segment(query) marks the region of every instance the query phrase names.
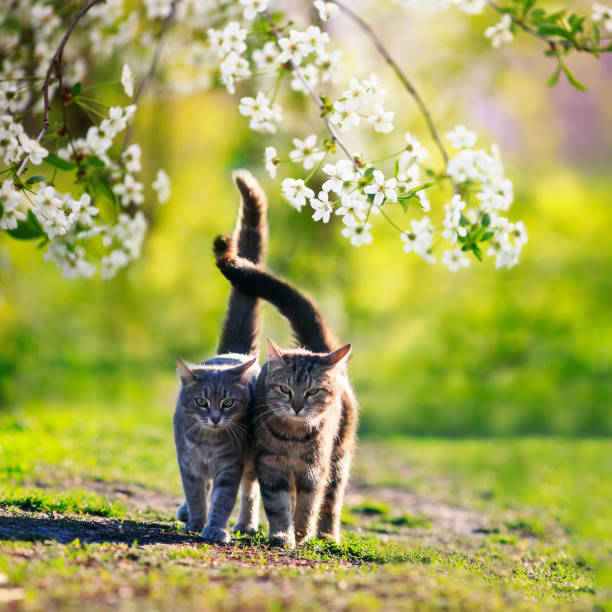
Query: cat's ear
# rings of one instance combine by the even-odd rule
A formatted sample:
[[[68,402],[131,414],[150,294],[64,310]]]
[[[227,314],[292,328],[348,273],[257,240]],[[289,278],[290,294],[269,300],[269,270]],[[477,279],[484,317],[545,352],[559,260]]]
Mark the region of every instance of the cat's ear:
[[[346,361],[350,355],[351,351],[351,343],[344,346],[330,353],[323,358],[323,361],[326,366],[333,366],[343,361]]]
[[[177,358],[177,372],[181,381],[182,385],[189,386],[195,382],[195,376],[193,372],[181,359]]]
[[[269,363],[276,365],[285,365],[282,352],[280,348],[269,338],[267,338],[267,358]]]
[[[253,357],[253,358],[241,364],[230,369],[231,373],[235,375],[241,382],[246,383],[248,378],[248,372],[250,368],[254,365],[257,360],[257,357]]]

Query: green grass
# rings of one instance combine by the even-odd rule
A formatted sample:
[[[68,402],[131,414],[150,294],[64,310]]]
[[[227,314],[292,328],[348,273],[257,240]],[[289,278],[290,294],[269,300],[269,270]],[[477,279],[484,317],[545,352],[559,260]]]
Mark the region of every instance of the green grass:
[[[241,538],[227,548],[204,546],[198,537],[182,535],[172,517],[180,487],[172,444],[170,397],[136,397],[130,402],[110,405],[100,401],[74,406],[33,405],[0,418],[0,534],[0,573],[7,575],[7,587],[26,609],[47,609],[84,603],[125,608],[280,609],[284,608],[435,609],[442,607],[496,610],[553,608],[571,603],[572,610],[606,606],[609,594],[605,562],[611,551],[610,520],[605,510],[611,484],[609,444],[605,440],[503,439],[492,441],[397,438],[386,442],[362,441],[353,474],[362,498],[344,507],[345,534],[340,544],[315,540],[294,551],[270,549],[264,536]],[[478,518],[479,533],[455,533],[441,527],[435,508],[450,512],[460,506]],[[387,492],[428,502],[425,514],[393,503]],[[15,526],[8,535],[2,524]],[[143,501],[117,491],[143,497]]]
[[[125,509],[122,504],[115,502],[111,503],[108,499],[90,492],[81,490],[74,490],[66,492],[49,492],[36,489],[25,489],[18,487],[16,488],[7,488],[0,490],[0,500],[4,506],[17,508],[21,510],[28,511],[51,513],[56,512],[66,514],[81,514],[106,517],[120,517],[125,515]]]

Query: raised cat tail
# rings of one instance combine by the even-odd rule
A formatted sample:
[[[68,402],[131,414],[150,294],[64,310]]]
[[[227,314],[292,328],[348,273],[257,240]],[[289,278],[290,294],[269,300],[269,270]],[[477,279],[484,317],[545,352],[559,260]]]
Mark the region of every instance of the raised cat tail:
[[[268,237],[267,212],[267,199],[259,184],[247,170],[241,170],[234,173],[234,178],[242,197],[241,207],[234,234],[239,256],[259,265],[263,260]],[[259,300],[254,296],[248,295],[233,286],[228,303],[227,311],[218,348],[218,354],[230,353],[251,354],[258,352],[259,320]]]
[[[225,277],[230,281],[235,288],[251,296],[265,299],[274,305],[288,320],[300,344],[314,352],[329,352],[340,346],[315,303],[290,284],[240,256],[237,251],[234,239],[229,236],[218,236],[213,243],[217,266]]]

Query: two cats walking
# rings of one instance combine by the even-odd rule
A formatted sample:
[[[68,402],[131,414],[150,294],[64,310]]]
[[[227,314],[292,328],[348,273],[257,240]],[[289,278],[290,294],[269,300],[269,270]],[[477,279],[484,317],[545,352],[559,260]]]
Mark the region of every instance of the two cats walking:
[[[234,236],[219,236],[213,244],[217,267],[232,285],[217,355],[197,365],[177,361],[181,385],[174,420],[174,431],[178,462],[186,499],[177,514],[190,531],[201,531],[205,542],[229,542],[230,536],[227,526],[240,487],[240,509],[234,532],[251,533],[257,532],[260,491],[269,526],[270,543],[291,548],[313,536],[338,540],[340,532],[340,515],[355,444],[358,406],[348,378],[347,361],[352,347],[339,345],[315,303],[287,282],[262,267],[267,239],[267,204],[265,195],[251,174],[243,171],[234,176],[243,200]],[[288,319],[300,348],[280,349],[269,339],[267,343],[267,361],[260,370],[258,363],[260,298],[269,301]]]

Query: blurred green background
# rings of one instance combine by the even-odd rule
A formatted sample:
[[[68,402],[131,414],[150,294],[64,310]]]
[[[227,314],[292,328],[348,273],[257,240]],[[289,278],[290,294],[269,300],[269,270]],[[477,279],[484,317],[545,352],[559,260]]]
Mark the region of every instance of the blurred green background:
[[[489,260],[456,274],[403,253],[396,232],[384,223],[376,222],[373,246],[354,249],[340,235],[339,224],[314,224],[306,210],[298,214],[279,197],[280,180],[270,181],[260,164],[264,145],[280,143],[249,132],[233,101],[220,91],[178,99],[161,94],[149,99],[138,114],[135,139],[144,150],[145,181],[163,166],[172,178],[173,198],[163,207],[151,207],[152,223],[142,260],[111,281],[91,280],[67,281],[31,244],[14,241],[0,234],[0,409],[6,411],[33,402],[76,406],[92,399],[128,404],[145,417],[150,403],[166,405],[170,420],[176,388],[175,357],[198,361],[213,354],[229,288],[212,263],[212,237],[233,228],[238,202],[230,171],[249,167],[269,192],[271,237],[268,265],[313,295],[342,339],[354,343],[351,373],[362,407],[361,436],[394,434],[476,436],[525,434],[599,436],[612,434],[612,240],[612,210],[610,59],[576,58],[571,64],[590,89],[583,94],[562,83],[548,90],[544,82],[554,66],[541,56],[541,45],[523,37],[510,49],[494,53],[481,35],[490,18],[443,17],[435,24],[437,39],[429,42],[418,62],[409,50],[422,44],[419,28],[411,42],[395,36],[392,12],[378,15],[380,29],[387,28],[392,49],[421,86],[443,133],[460,121],[484,134],[483,143],[500,142],[509,175],[515,183],[516,199],[510,218],[525,220],[530,236],[519,267],[496,272]],[[399,126],[415,131],[430,146],[412,102],[400,92],[396,105]],[[263,332],[284,346],[291,340],[286,323],[266,304]],[[295,126],[297,137],[311,133],[312,127]],[[448,194],[433,194],[439,205]]]

